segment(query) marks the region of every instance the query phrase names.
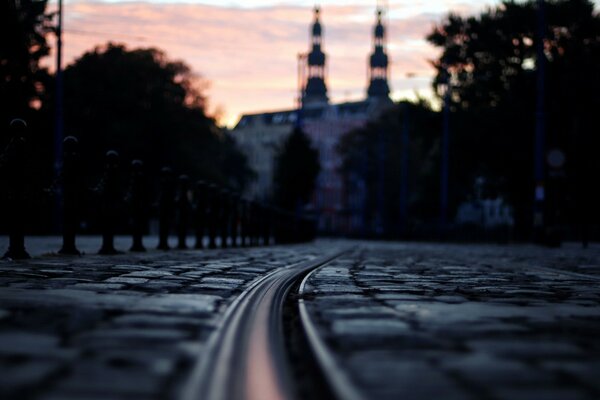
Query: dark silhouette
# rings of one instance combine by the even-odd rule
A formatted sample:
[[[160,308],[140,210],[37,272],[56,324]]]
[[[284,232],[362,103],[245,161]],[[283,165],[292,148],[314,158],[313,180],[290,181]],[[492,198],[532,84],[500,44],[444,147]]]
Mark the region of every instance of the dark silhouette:
[[[312,148],[310,140],[302,131],[300,128],[296,128],[284,143],[282,148],[275,161],[276,165],[274,175],[274,200],[276,204],[283,208],[293,211],[308,201],[314,190],[316,178],[320,170],[318,152]]]
[[[148,221],[148,185],[145,174],[143,161],[139,160],[133,160],[131,164],[131,175],[128,196],[127,198],[131,215],[132,245],[129,251],[136,252],[144,252],[146,249],[143,244],[143,236],[147,229]]]
[[[65,132],[82,132],[79,136],[83,152],[87,154],[85,161],[87,170],[93,171],[98,159],[94,150],[100,148],[117,148],[124,159],[143,159],[147,171],[157,171],[164,165],[170,165],[174,170],[183,171],[191,176],[201,176],[222,186],[229,185],[242,191],[251,174],[244,156],[239,152],[232,139],[216,125],[215,120],[206,114],[204,89],[206,82],[193,73],[188,65],[180,61],[169,60],[163,52],[155,48],[129,50],[123,46],[109,43],[84,54],[65,69]]]
[[[229,231],[231,235],[231,247],[238,247],[239,223],[240,196],[236,193],[230,193],[230,202],[231,206],[230,210],[231,214],[230,219],[230,224]]]
[[[45,90],[49,83],[49,75],[46,68],[40,65],[40,60],[49,54],[49,48],[46,38],[52,27],[50,23],[51,15],[46,14],[47,1],[28,0],[0,2],[0,94],[0,123],[3,127],[16,115],[23,115],[29,122],[35,111],[34,106],[40,106],[45,99]]]
[[[196,182],[196,189],[194,193],[194,198],[195,202],[194,213],[195,237],[195,248],[200,249],[204,248],[203,240],[207,226],[207,193],[208,189],[207,184],[203,181],[200,180]]]
[[[241,199],[240,210],[240,246],[245,248],[248,244],[249,228],[249,202],[245,199]]]
[[[345,135],[338,144],[337,151],[342,155],[342,169],[346,190],[344,208],[361,219],[362,230],[352,233],[363,236],[400,237],[416,234],[415,230],[434,230],[432,227],[437,220],[439,213],[440,146],[442,125],[440,113],[435,113],[425,101],[417,104],[402,102],[390,108],[376,120],[372,121],[362,128],[354,130]],[[406,189],[406,212],[404,212],[402,190],[403,185]],[[409,141],[403,141],[403,134],[409,137]]]
[[[531,236],[533,224],[541,223],[548,243],[559,241],[567,226],[572,226],[571,235],[575,235],[577,226],[600,222],[600,208],[592,206],[600,201],[600,194],[593,185],[600,167],[600,159],[596,153],[600,145],[600,137],[596,132],[600,84],[600,16],[588,0],[546,1],[543,10],[538,9],[538,2],[531,0],[524,2],[507,2],[473,17],[449,16],[428,36],[428,40],[442,51],[442,55],[434,64],[438,72],[433,86],[440,95],[446,90],[445,76],[451,75],[449,103],[452,132],[450,156],[451,196],[454,206],[465,194],[472,183],[471,175],[485,175],[493,190],[504,195],[515,208],[516,230],[524,237]],[[538,126],[544,126],[545,145],[538,156],[546,172],[539,182],[534,182],[534,135]],[[535,187],[544,187],[543,209],[538,222],[533,217]],[[546,158],[558,151],[564,156],[564,162],[553,166]],[[545,73],[540,82],[540,68],[543,63]]]
[[[207,198],[208,208],[207,212],[208,218],[208,224],[209,242],[208,246],[211,250],[216,248],[216,239],[219,219],[220,207],[217,191],[217,187],[213,184],[208,185]]]
[[[96,190],[100,200],[100,210],[102,237],[102,245],[99,254],[106,255],[112,255],[118,253],[114,246],[114,237],[117,225],[118,211],[119,204],[122,199],[119,184],[119,155],[115,150],[111,150],[106,153],[105,158],[104,174]]]
[[[79,143],[76,137],[70,136],[63,139],[63,164],[60,178],[62,184],[63,244],[58,254],[73,255],[81,255],[76,246],[76,235],[80,222],[83,197],[83,174],[79,151]]]
[[[270,208],[265,204],[261,204],[260,208],[261,230],[260,234],[262,238],[263,245],[270,245],[271,229],[271,215]]]
[[[4,254],[4,258],[17,259],[26,259],[30,257],[25,248],[24,241],[24,222],[26,217],[25,202],[27,179],[25,172],[28,160],[26,156],[26,147],[27,125],[25,121],[21,119],[13,119],[9,126],[9,133],[10,137],[9,142],[0,159],[0,170],[5,178],[6,209],[4,208],[4,217],[6,221],[9,234],[9,246],[8,251]]]
[[[218,192],[217,196],[220,205],[219,222],[220,231],[221,247],[226,249],[228,246],[228,239],[230,223],[230,210],[231,204],[230,200],[229,193],[226,189],[222,189]]]
[[[164,250],[168,250],[170,249],[168,241],[175,204],[175,182],[173,170],[168,167],[163,167],[161,171],[160,184],[160,190],[158,202],[159,230],[159,241],[157,249]]]
[[[189,183],[190,181],[188,175],[180,175],[178,179],[178,191],[176,200],[177,214],[177,232],[178,242],[177,249],[187,249],[186,239],[191,213],[191,206],[189,200],[189,189],[190,191]]]

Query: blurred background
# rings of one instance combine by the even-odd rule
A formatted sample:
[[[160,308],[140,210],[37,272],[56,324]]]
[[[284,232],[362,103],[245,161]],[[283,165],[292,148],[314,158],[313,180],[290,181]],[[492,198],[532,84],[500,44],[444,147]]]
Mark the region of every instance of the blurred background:
[[[149,0],[132,2],[115,0],[4,0],[0,5],[0,152],[9,143],[8,123],[17,116],[29,124],[27,177],[31,212],[26,231],[41,234],[57,232],[57,196],[51,193],[62,163],[62,139],[70,134],[79,138],[86,184],[91,189],[101,178],[104,155],[110,148],[118,151],[122,160],[123,186],[127,186],[128,166],[131,159],[142,159],[151,178],[166,164],[179,173],[228,187],[250,199],[275,202],[279,207],[314,218],[321,235],[397,239],[535,241],[555,246],[564,240],[600,240],[600,191],[596,189],[600,167],[600,137],[596,112],[600,109],[600,2],[587,0],[523,1],[434,0],[425,2],[383,1],[274,2],[265,0],[237,2]],[[87,201],[82,231],[94,233],[98,225],[92,194]],[[2,180],[12,172],[3,167]]]

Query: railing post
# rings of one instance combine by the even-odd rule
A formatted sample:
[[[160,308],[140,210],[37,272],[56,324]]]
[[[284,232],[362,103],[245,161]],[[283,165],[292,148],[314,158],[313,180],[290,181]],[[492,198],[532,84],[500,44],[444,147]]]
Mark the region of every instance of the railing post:
[[[169,250],[169,246],[168,239],[170,231],[172,215],[174,210],[175,185],[174,180],[174,175],[172,169],[168,167],[162,167],[161,174],[160,191],[158,205],[159,227],[159,242],[157,248],[161,250]]]
[[[81,212],[82,175],[78,139],[72,136],[68,136],[63,141],[63,162],[60,179],[62,184],[63,226],[63,239],[62,246],[58,253],[66,255],[81,255],[76,246],[76,235],[80,220]]]
[[[209,244],[209,249],[216,249],[216,238],[217,234],[218,214],[219,210],[218,206],[217,189],[214,184],[210,184],[207,191],[208,195],[207,197],[208,201],[208,222]]]
[[[102,233],[102,245],[99,254],[108,255],[117,254],[114,244],[114,238],[116,226],[117,212],[117,204],[119,200],[118,174],[119,170],[119,156],[116,151],[112,150],[106,152],[104,174],[98,188],[100,196],[100,210]]]
[[[197,249],[201,249],[204,247],[203,242],[204,234],[206,229],[207,221],[206,222],[207,216],[206,212],[207,204],[207,186],[204,181],[198,180],[196,184],[194,195],[194,201],[195,205],[194,210],[195,212],[194,217],[195,239],[195,243],[194,247]]]
[[[30,256],[25,249],[24,240],[24,230],[25,210],[24,206],[25,194],[25,180],[26,156],[25,152],[27,125],[25,121],[21,119],[15,119],[10,122],[9,128],[10,140],[0,160],[0,166],[7,177],[7,203],[6,216],[7,226],[9,233],[9,247],[7,251],[4,255],[4,258],[17,259],[28,259]]]
[[[132,245],[129,251],[136,252],[144,252],[146,250],[143,244],[143,236],[147,228],[148,220],[148,187],[144,172],[144,166],[142,160],[133,160],[131,164],[131,177],[128,197],[132,221]]]
[[[178,188],[178,192],[176,201],[177,207],[177,223],[178,249],[187,249],[186,239],[191,208],[188,197],[189,189],[189,177],[186,175],[180,175],[178,179],[179,183]]]

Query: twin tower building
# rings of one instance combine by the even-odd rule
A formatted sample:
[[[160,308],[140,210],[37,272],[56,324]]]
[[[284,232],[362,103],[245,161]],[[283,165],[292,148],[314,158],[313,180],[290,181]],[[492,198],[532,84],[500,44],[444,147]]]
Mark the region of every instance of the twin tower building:
[[[341,176],[341,158],[336,149],[338,141],[351,130],[360,128],[393,104],[389,97],[389,61],[386,52],[386,32],[381,9],[377,9],[375,26],[373,32],[373,51],[368,60],[368,86],[364,100],[336,103],[329,102],[327,86],[326,56],[322,48],[323,30],[320,19],[320,10],[317,6],[314,10],[314,20],[310,29],[310,53],[300,56],[299,75],[299,104],[297,108],[276,111],[244,114],[232,132],[240,148],[246,155],[250,165],[257,174],[257,179],[251,184],[246,193],[248,197],[260,200],[268,200],[272,193],[275,155],[295,126],[300,125],[319,153],[321,171],[317,179],[315,192],[305,211],[317,219],[320,233],[349,234],[360,232],[364,223],[363,206],[366,196],[364,183],[357,178]]]
[[[314,20],[311,31],[311,43],[312,47],[306,58],[307,74],[302,90],[302,105],[306,106],[313,104],[328,103],[326,79],[326,56],[322,49],[322,35],[323,29],[320,20],[320,10],[317,6],[314,10]],[[388,66],[389,62],[385,47],[386,43],[386,34],[382,19],[382,10],[378,8],[376,23],[373,34],[373,52],[369,58],[368,79],[369,83],[367,91],[367,98],[373,100],[388,100],[390,91],[388,82],[389,74]]]

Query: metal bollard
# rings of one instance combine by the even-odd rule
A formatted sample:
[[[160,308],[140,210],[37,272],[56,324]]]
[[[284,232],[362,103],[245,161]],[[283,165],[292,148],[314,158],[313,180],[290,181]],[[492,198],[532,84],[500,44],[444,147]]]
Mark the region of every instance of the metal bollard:
[[[240,196],[236,193],[230,193],[230,227],[229,229],[231,237],[231,247],[238,247],[239,224],[240,220]]]
[[[76,246],[76,234],[80,222],[81,210],[81,201],[83,184],[78,139],[72,136],[68,136],[63,141],[63,162],[61,174],[63,205],[63,231],[62,246],[58,253],[66,255],[81,255]]]
[[[258,240],[259,234],[259,223],[260,221],[258,213],[258,204],[254,201],[250,201],[249,206],[249,216],[250,244],[252,246],[259,246]]]
[[[213,184],[208,185],[207,197],[208,209],[207,214],[208,218],[209,248],[214,250],[217,246],[216,245],[217,228],[219,213],[219,201],[217,197],[217,187]]]
[[[148,222],[148,186],[144,172],[144,166],[142,160],[133,160],[131,164],[131,176],[129,188],[128,199],[131,212],[132,226],[132,245],[129,251],[136,252],[143,252],[147,250],[143,244],[143,236],[147,228]]]
[[[174,210],[175,188],[174,175],[172,169],[168,167],[164,167],[161,169],[160,192],[158,202],[159,230],[159,241],[157,249],[164,250],[169,250],[168,239],[171,225],[172,215]]]
[[[26,156],[25,152],[27,125],[25,121],[21,119],[15,119],[10,122],[9,129],[10,138],[7,146],[0,159],[0,167],[6,175],[6,183],[7,205],[6,216],[7,226],[9,233],[9,247],[7,251],[4,255],[4,258],[17,259],[27,259],[31,257],[25,249],[24,240],[24,231],[25,209],[24,205],[25,195],[25,180]]]
[[[261,234],[262,234],[263,245],[268,246],[270,243],[271,234],[272,230],[272,217],[271,208],[269,205],[263,204],[261,208],[262,220],[262,230]]]
[[[178,191],[176,200],[177,214],[177,225],[178,249],[187,249],[186,239],[191,211],[191,206],[189,200],[189,177],[186,175],[180,175],[178,179]]]
[[[99,254],[110,255],[118,253],[114,247],[114,238],[116,226],[117,212],[117,205],[119,201],[119,186],[118,182],[119,158],[117,151],[111,150],[106,153],[104,174],[101,180],[97,190],[100,196],[100,208],[102,231],[102,245]]]
[[[219,226],[220,235],[221,241],[221,248],[228,248],[228,239],[230,220],[230,209],[229,192],[225,189],[221,189],[218,194],[218,196],[220,203]]]
[[[194,195],[194,204],[195,202],[194,213],[195,243],[194,247],[197,249],[201,249],[204,247],[203,240],[207,224],[207,185],[204,181],[198,180],[196,184]]]
[[[246,247],[247,245],[249,223],[248,218],[248,201],[244,199],[240,199],[240,247]]]

